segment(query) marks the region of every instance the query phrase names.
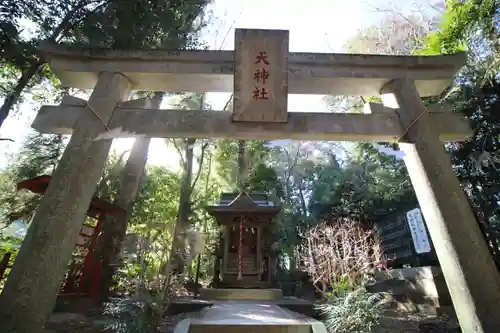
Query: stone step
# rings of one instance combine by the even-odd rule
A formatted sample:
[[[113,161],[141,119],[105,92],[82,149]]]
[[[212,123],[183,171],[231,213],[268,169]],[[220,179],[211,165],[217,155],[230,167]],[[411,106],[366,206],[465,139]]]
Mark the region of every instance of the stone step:
[[[229,279],[225,278],[224,280],[220,282],[219,287],[223,288],[227,288],[254,289],[269,289],[270,285],[270,283],[265,281],[257,281],[254,276],[253,278],[249,278],[241,280],[233,279]]]
[[[210,307],[220,301],[215,300],[211,301],[208,300],[194,299],[190,297],[183,297],[171,301],[166,311],[165,315],[176,315],[180,313],[186,313],[199,311],[206,307]],[[314,308],[314,304],[310,301],[293,297],[286,296],[278,300],[270,301],[259,301],[262,303],[270,303],[300,314],[314,318],[318,315]]]
[[[283,293],[281,289],[238,289],[234,288],[220,289],[202,288],[200,290],[199,299],[206,300],[277,300],[283,298]]]
[[[174,333],[231,333],[235,332],[242,333],[253,333],[257,332],[270,333],[327,333],[324,325],[320,322],[316,320],[280,307],[271,303],[236,301],[228,301],[226,302],[218,302],[214,306],[201,310],[198,318],[186,319],[176,326]]]

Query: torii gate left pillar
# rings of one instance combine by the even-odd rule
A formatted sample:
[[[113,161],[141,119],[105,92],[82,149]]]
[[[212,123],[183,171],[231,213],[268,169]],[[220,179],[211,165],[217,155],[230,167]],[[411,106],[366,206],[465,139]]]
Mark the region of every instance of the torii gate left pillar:
[[[91,112],[96,114],[92,121],[80,121],[75,130],[54,174],[47,190],[35,214],[0,298],[0,333],[40,333],[53,308],[73,249],[77,240],[77,236],[108,155],[113,140],[93,141],[111,117],[117,105],[127,97],[131,89],[131,82],[120,73],[104,72],[100,76],[86,107]]]

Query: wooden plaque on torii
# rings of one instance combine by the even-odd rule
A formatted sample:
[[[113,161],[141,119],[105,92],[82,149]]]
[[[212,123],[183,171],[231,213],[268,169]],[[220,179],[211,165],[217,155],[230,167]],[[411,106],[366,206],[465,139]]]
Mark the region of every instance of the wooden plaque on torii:
[[[245,122],[286,122],[288,118],[287,104],[288,90],[288,54],[289,32],[281,30],[241,29],[235,30],[234,77],[234,87],[233,120]]]

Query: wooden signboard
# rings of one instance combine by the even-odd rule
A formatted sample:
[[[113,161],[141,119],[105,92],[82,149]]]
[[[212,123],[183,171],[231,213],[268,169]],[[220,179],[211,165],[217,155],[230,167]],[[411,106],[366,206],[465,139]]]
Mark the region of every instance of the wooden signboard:
[[[235,34],[234,79],[234,92],[233,121],[250,122],[287,122],[288,69],[288,54],[289,32],[280,30],[244,29],[236,29]]]

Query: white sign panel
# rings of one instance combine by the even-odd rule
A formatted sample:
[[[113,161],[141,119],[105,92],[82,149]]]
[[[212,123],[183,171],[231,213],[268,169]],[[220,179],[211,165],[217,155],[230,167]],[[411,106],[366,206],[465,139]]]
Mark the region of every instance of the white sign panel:
[[[415,208],[415,209],[408,211],[406,215],[408,223],[411,233],[415,250],[418,254],[431,252],[430,242],[427,234],[422,216],[419,208]]]

